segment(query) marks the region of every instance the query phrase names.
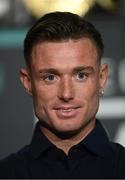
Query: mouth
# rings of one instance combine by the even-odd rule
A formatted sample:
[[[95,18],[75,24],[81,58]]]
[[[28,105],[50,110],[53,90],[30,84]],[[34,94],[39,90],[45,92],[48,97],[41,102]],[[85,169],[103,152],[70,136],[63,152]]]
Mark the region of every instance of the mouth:
[[[63,107],[59,107],[54,109],[57,116],[62,119],[71,118],[77,116],[78,112],[80,107],[75,107],[73,106],[67,107],[61,106]]]

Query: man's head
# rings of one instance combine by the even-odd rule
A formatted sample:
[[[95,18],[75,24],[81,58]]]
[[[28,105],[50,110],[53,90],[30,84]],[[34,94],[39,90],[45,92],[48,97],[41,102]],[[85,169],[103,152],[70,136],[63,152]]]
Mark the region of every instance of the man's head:
[[[101,65],[100,61],[103,51],[103,45],[101,37],[97,30],[89,23],[77,15],[63,12],[54,12],[56,13],[51,13],[44,16],[31,28],[26,37],[24,44],[24,51],[27,67],[27,68],[21,70],[21,80],[25,88],[33,98],[35,112],[42,125],[43,129],[46,133],[54,133],[57,135],[75,135],[82,132],[82,135],[86,135],[94,127],[95,119],[99,104],[99,98],[102,90],[103,90],[107,77],[107,65],[105,64]]]

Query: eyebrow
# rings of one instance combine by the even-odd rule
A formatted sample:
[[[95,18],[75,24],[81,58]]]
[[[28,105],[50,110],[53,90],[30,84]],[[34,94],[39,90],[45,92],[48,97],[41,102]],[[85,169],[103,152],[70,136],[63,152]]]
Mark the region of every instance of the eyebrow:
[[[91,66],[80,66],[73,68],[72,72],[75,73],[79,72],[80,71],[87,71],[91,73],[94,73],[95,71],[93,67]],[[53,68],[46,68],[44,69],[40,69],[39,72],[41,74],[49,73],[56,74],[62,74],[59,72],[61,71]]]
[[[80,67],[76,67],[72,70],[75,72],[84,71],[89,71],[91,73],[95,72],[94,68],[91,66],[78,66]]]
[[[39,70],[40,75],[41,74],[50,73],[55,74],[59,74],[59,71],[57,69],[51,68],[47,68]]]

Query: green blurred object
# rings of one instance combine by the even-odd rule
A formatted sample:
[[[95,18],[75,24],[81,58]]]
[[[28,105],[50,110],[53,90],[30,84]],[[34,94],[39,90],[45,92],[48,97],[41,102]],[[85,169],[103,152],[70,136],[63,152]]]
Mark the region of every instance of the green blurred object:
[[[22,28],[24,29],[0,29],[0,49],[3,48],[8,48],[19,47],[23,47],[23,43],[27,30],[27,28]]]

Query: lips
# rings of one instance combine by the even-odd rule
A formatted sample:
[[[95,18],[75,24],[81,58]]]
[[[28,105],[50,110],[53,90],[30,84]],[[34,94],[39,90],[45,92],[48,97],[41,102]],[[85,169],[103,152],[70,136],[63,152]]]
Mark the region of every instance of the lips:
[[[63,106],[55,108],[56,116],[57,114],[58,118],[64,119],[69,118],[71,118],[77,116],[79,108],[80,107],[70,106],[65,107],[67,106]]]

